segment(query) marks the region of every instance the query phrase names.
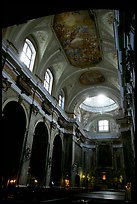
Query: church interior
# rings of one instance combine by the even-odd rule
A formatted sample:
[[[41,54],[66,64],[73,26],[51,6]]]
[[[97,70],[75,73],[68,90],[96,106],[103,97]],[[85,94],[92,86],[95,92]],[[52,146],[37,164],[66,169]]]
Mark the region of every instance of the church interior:
[[[7,198],[7,189],[45,189],[45,191],[49,189],[62,189],[82,191],[111,190],[122,192],[126,192],[126,188],[130,187],[131,194],[128,199],[131,200],[135,197],[135,45],[135,13],[131,11],[126,11],[115,9],[81,9],[75,10],[71,10],[59,12],[22,21],[16,23],[6,24],[2,29],[2,155],[3,159],[2,164],[2,186],[4,193],[3,200],[12,200],[14,196]]]

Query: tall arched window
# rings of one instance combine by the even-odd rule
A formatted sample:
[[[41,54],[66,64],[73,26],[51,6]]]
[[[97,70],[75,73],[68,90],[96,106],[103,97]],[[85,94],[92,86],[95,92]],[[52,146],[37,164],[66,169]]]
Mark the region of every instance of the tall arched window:
[[[36,51],[32,43],[29,39],[26,39],[23,47],[23,51],[22,51],[20,59],[30,70],[31,71],[33,71],[34,61],[35,61]]]
[[[44,82],[44,86],[49,93],[51,94],[52,86],[53,80],[53,76],[50,70],[48,68],[45,74]]]
[[[64,93],[62,89],[60,93],[58,96],[58,103],[61,108],[64,109]]]

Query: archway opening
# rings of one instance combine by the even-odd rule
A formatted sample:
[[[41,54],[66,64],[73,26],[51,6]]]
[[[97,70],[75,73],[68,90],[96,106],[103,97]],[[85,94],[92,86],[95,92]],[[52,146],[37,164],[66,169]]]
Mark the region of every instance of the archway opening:
[[[56,137],[53,144],[53,152],[52,161],[51,176],[51,182],[54,186],[58,186],[57,187],[61,185],[61,176],[62,176],[61,172],[63,171],[61,171],[62,165],[61,167],[62,155],[62,145],[60,136],[59,135],[57,136]]]
[[[2,173],[3,185],[9,185],[12,180],[15,184],[17,182],[17,178],[19,169],[20,161],[22,150],[23,143],[26,126],[26,117],[24,111],[22,107],[18,102],[12,101],[13,102],[9,102],[4,108],[2,118],[2,132],[3,136],[2,143],[2,153],[3,157],[2,166]]]
[[[45,181],[46,169],[46,159],[47,155],[48,139],[48,131],[46,125],[45,126],[44,122],[39,122],[36,127],[35,130],[34,136],[33,140],[32,151],[30,162],[29,172],[31,175],[31,179],[29,184],[31,185],[35,183],[35,181],[37,185],[44,185]]]

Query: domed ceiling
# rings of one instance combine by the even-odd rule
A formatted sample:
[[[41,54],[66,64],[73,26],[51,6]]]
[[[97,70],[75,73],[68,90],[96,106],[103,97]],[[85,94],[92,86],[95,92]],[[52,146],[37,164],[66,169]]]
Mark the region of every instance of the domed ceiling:
[[[118,109],[118,106],[115,101],[108,97],[102,94],[97,96],[96,96],[85,99],[81,105],[80,104],[80,108],[81,108],[87,111],[91,112],[104,113],[109,112],[116,109],[117,107]]]

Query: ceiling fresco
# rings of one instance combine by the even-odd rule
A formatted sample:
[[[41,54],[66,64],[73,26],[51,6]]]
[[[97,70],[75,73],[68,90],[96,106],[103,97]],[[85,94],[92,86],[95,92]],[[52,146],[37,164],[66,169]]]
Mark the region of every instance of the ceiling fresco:
[[[90,70],[92,71],[83,72],[85,73],[81,74],[79,80],[81,84],[86,85],[92,85],[101,83],[105,81],[105,78],[102,73],[98,70]]]
[[[58,38],[63,48],[70,63],[74,66],[80,68],[84,68],[93,66],[101,61],[102,57],[101,56],[101,51],[97,33],[94,17],[89,11],[85,10],[84,11],[72,12],[63,13],[55,15],[53,25],[53,27]]]

